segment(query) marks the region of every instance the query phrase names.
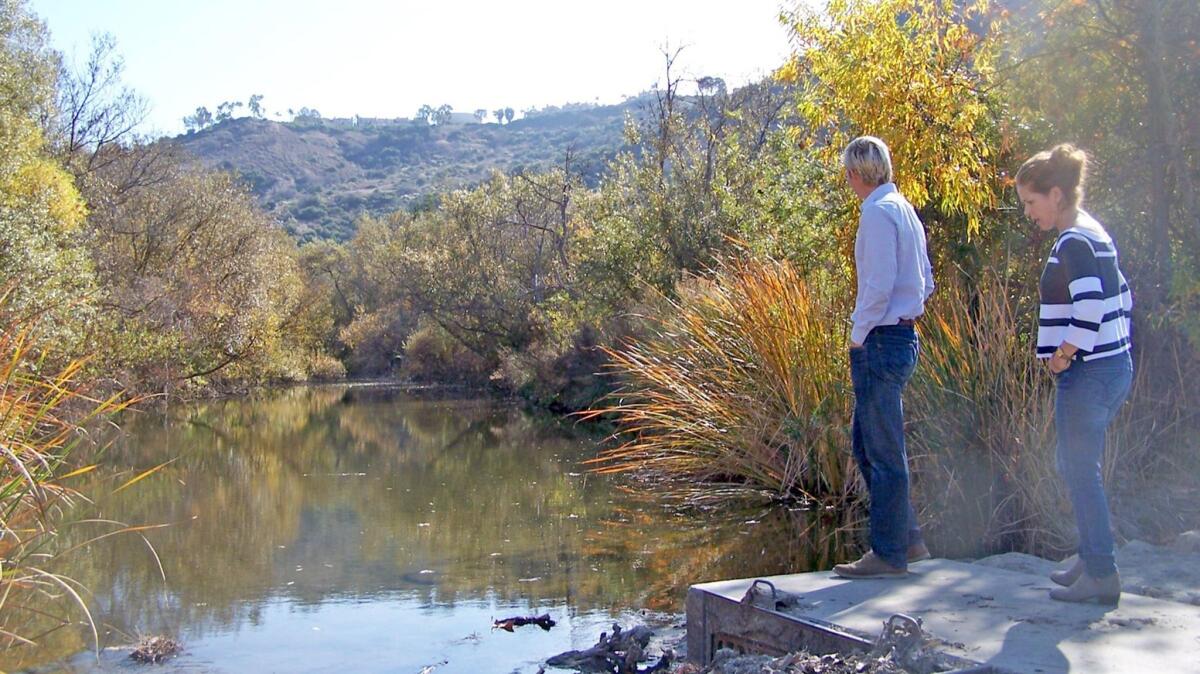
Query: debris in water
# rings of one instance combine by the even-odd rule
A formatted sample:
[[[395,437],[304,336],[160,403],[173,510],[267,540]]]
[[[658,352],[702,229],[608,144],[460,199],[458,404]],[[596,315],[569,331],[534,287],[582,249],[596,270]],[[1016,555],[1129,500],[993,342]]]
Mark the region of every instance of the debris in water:
[[[142,637],[135,646],[130,656],[133,660],[143,663],[160,663],[171,657],[178,655],[182,650],[182,645],[177,641],[171,638],[163,636]]]
[[[671,651],[665,650],[657,663],[645,669],[638,669],[637,663],[647,660],[645,649],[654,633],[649,628],[640,625],[624,632],[619,624],[614,623],[612,637],[602,632],[596,645],[584,651],[568,651],[549,658],[545,663],[552,667],[565,668],[589,672],[599,671],[617,674],[650,674],[654,672],[668,672],[674,657]]]
[[[493,621],[493,629],[498,628],[511,632],[514,632],[514,627],[518,627],[531,624],[536,624],[544,630],[548,631],[557,623],[547,614],[534,617],[511,617]]]

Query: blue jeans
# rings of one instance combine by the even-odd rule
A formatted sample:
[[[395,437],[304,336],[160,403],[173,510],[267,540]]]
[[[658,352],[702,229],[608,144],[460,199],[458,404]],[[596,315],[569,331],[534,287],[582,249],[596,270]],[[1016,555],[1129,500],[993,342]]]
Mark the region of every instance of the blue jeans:
[[[1055,421],[1057,438],[1056,461],[1058,472],[1068,488],[1079,534],[1079,556],[1083,561],[1088,574],[1094,578],[1107,577],[1116,571],[1113,536],[1102,474],[1106,430],[1128,395],[1132,379],[1132,360],[1127,352],[1116,356],[1087,362],[1076,361],[1056,378]]]
[[[916,332],[912,326],[880,326],[871,331],[861,348],[851,349],[849,354],[855,399],[852,429],[853,454],[866,484],[870,499],[869,514],[871,550],[894,567],[907,568],[907,546],[921,541],[921,532],[909,497],[909,474],[904,436],[902,393],[916,366],[919,348]]]

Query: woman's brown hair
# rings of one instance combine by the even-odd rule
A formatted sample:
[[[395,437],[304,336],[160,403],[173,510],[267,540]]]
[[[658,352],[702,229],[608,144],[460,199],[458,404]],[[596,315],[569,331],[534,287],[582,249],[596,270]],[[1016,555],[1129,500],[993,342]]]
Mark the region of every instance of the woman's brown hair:
[[[1064,197],[1063,210],[1077,207],[1082,200],[1087,171],[1088,158],[1084,151],[1068,143],[1056,145],[1052,150],[1040,152],[1028,159],[1019,169],[1015,178],[1017,184],[1031,189],[1040,194],[1048,194],[1053,187],[1059,187]]]

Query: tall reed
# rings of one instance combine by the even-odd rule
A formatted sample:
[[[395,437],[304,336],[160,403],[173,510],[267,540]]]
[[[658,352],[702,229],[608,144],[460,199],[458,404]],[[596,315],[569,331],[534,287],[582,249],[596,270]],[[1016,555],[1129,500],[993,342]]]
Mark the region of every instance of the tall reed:
[[[602,452],[593,462],[598,471],[634,471],[664,480],[658,492],[698,501],[719,499],[731,494],[843,504],[857,493],[847,433],[853,400],[845,358],[845,332],[837,320],[850,314],[844,298],[829,286],[813,287],[786,262],[747,259],[726,261],[709,274],[688,278],[675,298],[650,311],[648,333],[607,352],[621,386],[606,404],[584,416],[610,415],[617,423],[622,444]],[[1076,533],[1069,498],[1055,468],[1054,379],[1035,355],[1037,305],[1036,276],[1017,263],[1007,273],[1001,264],[971,277],[957,271],[945,274],[920,323],[921,359],[904,399],[914,499],[944,554],[976,555],[987,550],[1019,550],[1054,557],[1074,548]],[[1196,351],[1163,329],[1143,330],[1137,338],[1135,379],[1129,402],[1112,426],[1105,468],[1110,483],[1142,483],[1158,464],[1173,465],[1153,448],[1183,443],[1197,419],[1194,382],[1184,381],[1200,369]]]
[[[67,457],[84,436],[80,426],[100,415],[111,414],[129,403],[116,396],[102,401],[87,397],[78,379],[84,362],[75,359],[51,374],[44,353],[32,342],[30,325],[0,320],[0,429],[0,649],[34,644],[46,634],[77,622],[73,616],[80,612],[91,625],[82,587],[73,580],[55,572],[55,560],[67,551],[57,544],[57,528],[65,512],[82,497],[63,483],[71,477],[90,470],[91,466],[64,473]],[[129,528],[110,522],[102,536]],[[4,310],[8,294],[0,292],[0,318],[8,315]]]
[[[1035,358],[1036,301],[1024,279],[1014,280],[988,270],[976,279],[948,273],[920,321],[921,353],[919,368],[906,394],[909,447],[918,476],[918,501],[926,503],[925,518],[957,532],[966,548],[978,550],[979,541],[992,548],[1034,550],[1063,548],[1074,530],[1062,486],[1054,471],[1053,378]]]
[[[844,500],[855,490],[846,431],[851,411],[846,359],[845,331],[830,318],[845,315],[835,293],[810,286],[788,262],[747,259],[725,261],[707,275],[691,277],[681,285],[678,299],[661,298],[665,308],[650,318],[650,333],[608,351],[612,369],[623,384],[603,405],[584,416],[610,415],[618,420],[626,441],[602,453],[593,461],[601,471],[634,471],[675,479],[673,492],[694,501],[720,498],[730,493],[755,494],[775,499]]]
[[[1069,497],[1055,467],[1054,378],[1035,356],[1037,302],[1031,273],[1015,279],[992,269],[975,278],[950,275],[931,303],[922,325],[922,361],[906,399],[911,422],[910,443],[921,478],[921,498],[931,519],[962,538],[964,554],[977,554],[979,543],[994,550],[1017,550],[1048,556],[1062,556],[1075,548],[1076,532]],[[1154,479],[1179,451],[1162,451],[1179,444],[1198,420],[1194,405],[1196,385],[1186,379],[1198,371],[1197,355],[1166,326],[1143,324],[1135,332],[1135,376],[1127,404],[1109,429],[1104,469],[1110,496]]]

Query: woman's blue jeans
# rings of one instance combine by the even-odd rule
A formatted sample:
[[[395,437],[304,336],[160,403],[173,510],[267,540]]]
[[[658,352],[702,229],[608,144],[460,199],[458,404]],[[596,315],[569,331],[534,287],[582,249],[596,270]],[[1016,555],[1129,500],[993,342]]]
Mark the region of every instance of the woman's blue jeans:
[[[1104,578],[1115,572],[1114,541],[1111,529],[1109,510],[1103,483],[1102,470],[1107,428],[1126,399],[1131,385],[1133,368],[1129,352],[1092,361],[1077,361],[1056,377],[1055,422],[1057,438],[1056,463],[1058,472],[1067,486],[1074,512],[1079,535],[1079,557],[1083,560],[1087,573],[1094,578]]]
[[[892,566],[906,569],[908,546],[921,541],[921,532],[909,497],[909,473],[904,436],[902,393],[916,366],[919,348],[917,336],[913,326],[878,326],[868,334],[862,348],[851,349],[849,354],[855,399],[852,427],[852,451],[869,492],[870,543],[873,552]]]

